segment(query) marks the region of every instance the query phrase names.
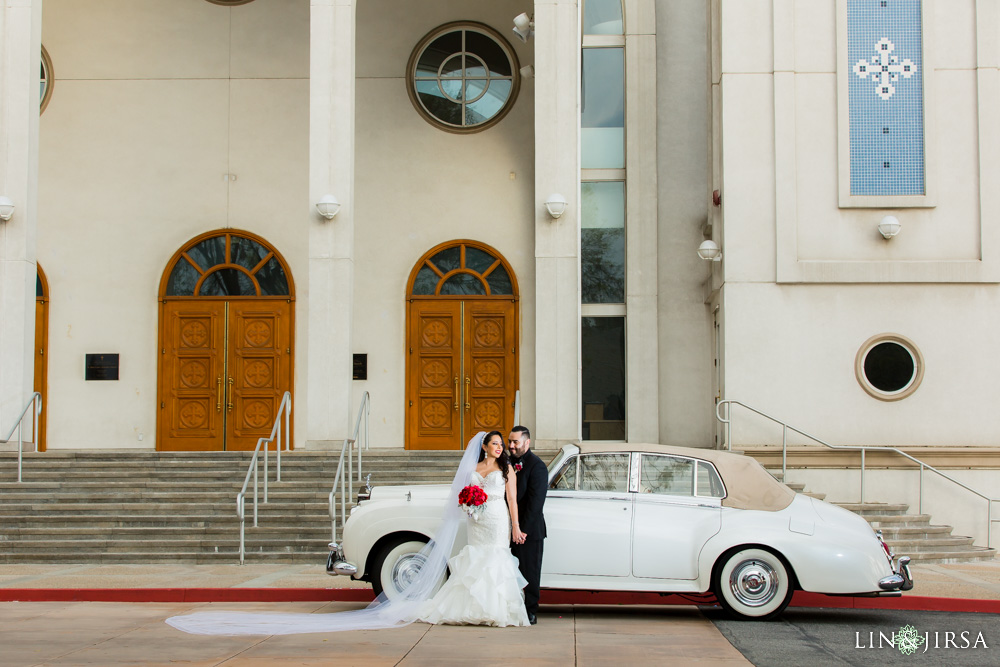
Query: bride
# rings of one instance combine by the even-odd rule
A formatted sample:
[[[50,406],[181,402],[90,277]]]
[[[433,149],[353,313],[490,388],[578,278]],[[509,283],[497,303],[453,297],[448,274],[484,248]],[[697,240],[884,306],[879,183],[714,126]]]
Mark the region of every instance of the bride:
[[[420,620],[434,624],[461,624],[498,626],[529,625],[522,589],[527,583],[519,572],[517,559],[510,553],[510,541],[519,542],[523,539],[518,522],[516,473],[509,464],[501,433],[493,430],[483,438],[478,464],[470,479],[487,493],[486,509],[477,517],[470,516],[467,522],[468,543],[459,554],[448,561],[450,577],[422,611]]]
[[[504,455],[501,434],[479,432],[470,440],[452,483],[439,529],[418,556],[424,561],[419,572],[405,589],[390,600],[383,593],[365,609],[328,614],[221,612],[201,612],[168,618],[168,624],[187,633],[209,635],[268,635],[313,633],[398,627],[420,620],[432,623],[507,625],[529,625],[521,590],[525,583],[509,550],[509,539],[521,537],[517,522],[515,472],[500,462]],[[478,521],[466,516],[457,503],[459,492],[471,482],[482,486],[487,494],[486,508]],[[468,526],[469,544],[449,562],[458,529],[464,518]],[[451,578],[436,592],[437,584],[450,566]],[[508,488],[506,505],[503,500],[504,488]]]

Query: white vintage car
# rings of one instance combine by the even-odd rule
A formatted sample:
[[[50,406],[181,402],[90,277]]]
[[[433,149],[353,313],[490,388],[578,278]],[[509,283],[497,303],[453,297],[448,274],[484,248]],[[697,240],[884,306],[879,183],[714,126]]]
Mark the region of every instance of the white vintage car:
[[[753,458],[726,452],[654,445],[596,444],[566,445],[548,464],[549,488],[544,507],[548,536],[545,542],[541,586],[547,589],[663,592],[693,594],[713,593],[725,609],[738,618],[767,619],[781,614],[796,590],[835,595],[897,595],[913,586],[906,557],[896,558],[864,519],[842,508],[796,493],[767,473]],[[445,485],[375,487],[351,510],[340,545],[332,543],[326,571],[371,582],[376,593],[383,591],[390,597],[407,584],[422,562],[416,554],[436,531],[445,502],[456,502]],[[453,549],[457,553],[467,541],[462,527]]]

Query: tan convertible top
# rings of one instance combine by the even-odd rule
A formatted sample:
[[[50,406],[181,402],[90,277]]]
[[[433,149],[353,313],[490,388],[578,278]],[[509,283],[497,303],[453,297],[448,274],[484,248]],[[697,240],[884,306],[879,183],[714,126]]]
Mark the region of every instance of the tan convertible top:
[[[724,451],[650,444],[618,443],[576,443],[582,453],[619,452],[633,452],[677,455],[707,461],[715,465],[726,487],[727,495],[722,501],[723,506],[747,510],[778,511],[790,505],[796,493],[774,478],[754,459],[748,456]]]

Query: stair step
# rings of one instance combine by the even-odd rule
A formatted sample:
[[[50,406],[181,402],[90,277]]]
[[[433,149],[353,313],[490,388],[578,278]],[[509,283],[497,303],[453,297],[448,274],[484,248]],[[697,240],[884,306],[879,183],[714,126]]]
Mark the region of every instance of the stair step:
[[[880,503],[836,503],[838,506],[863,516],[901,515],[905,514],[910,506],[906,504]]]

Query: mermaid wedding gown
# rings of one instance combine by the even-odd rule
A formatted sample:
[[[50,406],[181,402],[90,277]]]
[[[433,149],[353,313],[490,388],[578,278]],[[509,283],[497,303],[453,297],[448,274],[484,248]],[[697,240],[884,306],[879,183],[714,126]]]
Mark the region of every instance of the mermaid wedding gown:
[[[456,555],[447,561],[450,575],[447,581],[421,611],[420,620],[434,624],[488,625],[500,627],[529,625],[522,590],[527,583],[518,570],[517,560],[510,552],[510,519],[504,493],[505,485],[502,474],[498,469],[483,477],[477,472],[472,473],[471,482],[482,487],[488,496],[485,508],[477,519],[467,518],[468,544]]]

